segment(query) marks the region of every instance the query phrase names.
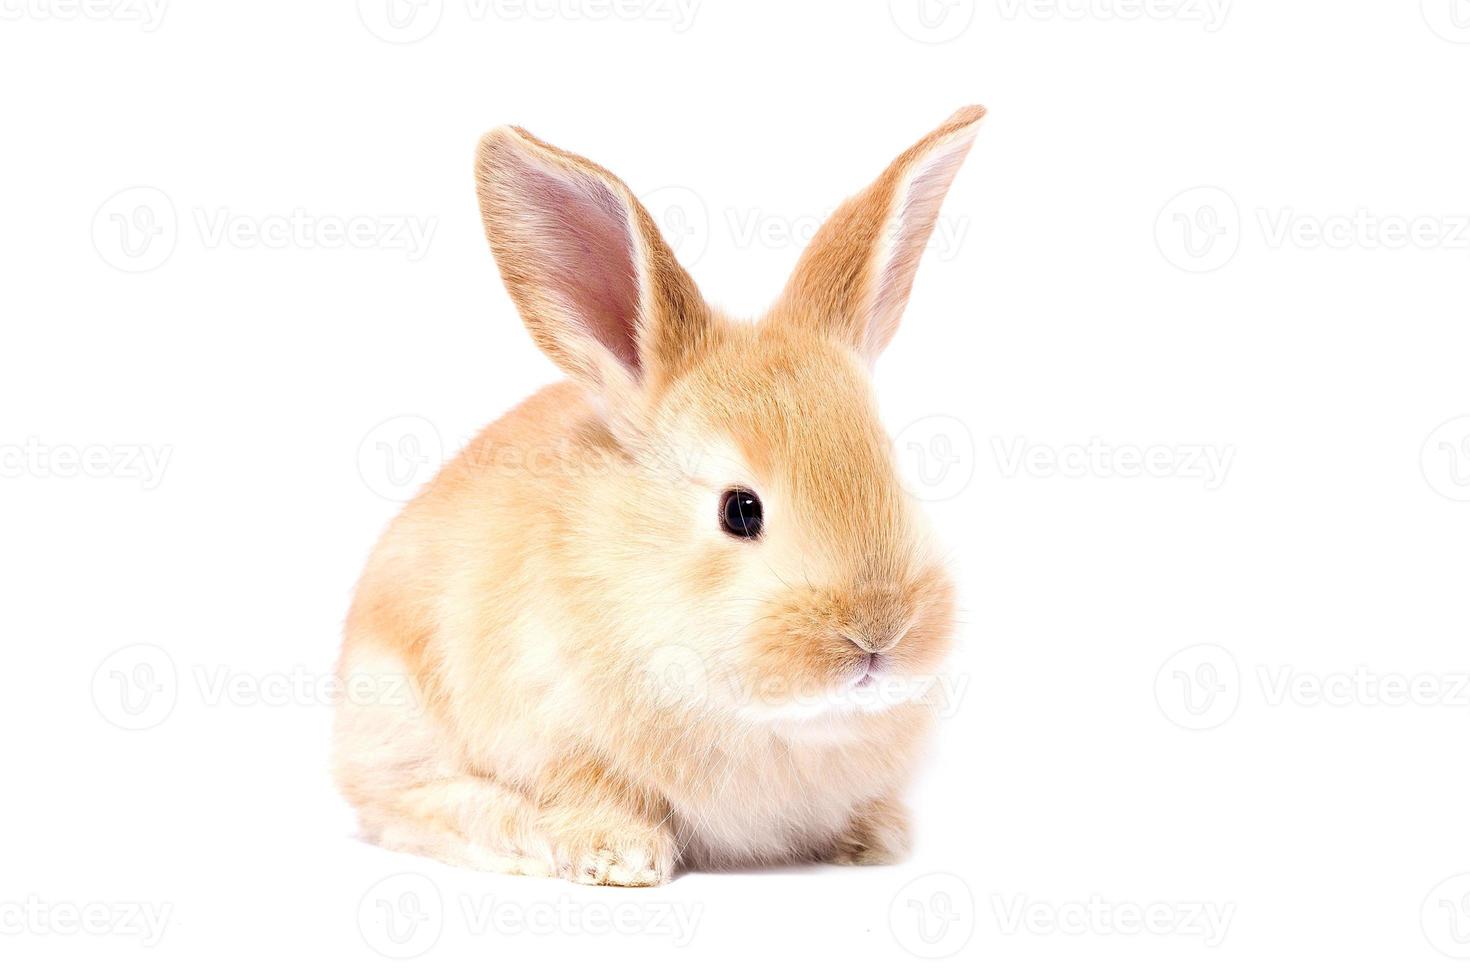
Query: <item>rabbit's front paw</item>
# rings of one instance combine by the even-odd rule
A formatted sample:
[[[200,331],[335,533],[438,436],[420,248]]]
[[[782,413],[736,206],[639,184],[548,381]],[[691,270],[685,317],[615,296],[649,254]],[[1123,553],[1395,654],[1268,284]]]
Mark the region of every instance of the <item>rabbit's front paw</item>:
[[[624,840],[601,839],[564,849],[558,866],[561,877],[580,884],[634,887],[662,885],[671,880],[674,866],[672,848],[657,840]]]
[[[882,865],[899,863],[906,858],[910,849],[909,817],[906,809],[901,803],[891,800],[880,800],[868,804],[855,813],[847,829],[837,839],[829,860],[834,863],[848,865]]]

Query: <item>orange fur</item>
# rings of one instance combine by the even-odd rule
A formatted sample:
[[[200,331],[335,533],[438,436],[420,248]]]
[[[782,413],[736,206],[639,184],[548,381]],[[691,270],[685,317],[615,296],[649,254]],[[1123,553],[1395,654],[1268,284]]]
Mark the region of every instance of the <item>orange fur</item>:
[[[344,677],[405,674],[412,702],[349,703],[338,712],[335,769],[368,838],[457,864],[631,886],[664,882],[678,869],[817,859],[862,863],[900,859],[908,841],[907,817],[899,800],[934,713],[925,685],[941,665],[952,631],[952,589],[912,500],[900,488],[873,401],[867,366],[890,337],[942,198],[984,110],[963,110],[899,158],[872,186],[843,206],[814,240],[772,312],[755,322],[736,322],[708,307],[628,188],[602,168],[514,129],[495,130],[481,142],[477,173],[487,235],[508,288],[538,344],[574,379],[543,390],[485,429],[391,524],[365,568],[347,623],[340,670]],[[731,485],[752,488],[765,504],[765,533],[756,541],[732,539],[717,527],[718,498]],[[858,645],[877,650],[883,679],[915,684],[875,704],[853,685],[871,659]]]

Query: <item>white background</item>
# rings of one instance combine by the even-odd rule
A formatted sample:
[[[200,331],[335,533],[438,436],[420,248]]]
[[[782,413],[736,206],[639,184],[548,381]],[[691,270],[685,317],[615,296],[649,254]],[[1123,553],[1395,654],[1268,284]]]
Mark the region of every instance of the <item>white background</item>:
[[[810,3],[621,0],[618,8],[428,0],[393,27],[384,0],[342,4],[0,0],[0,264],[4,281],[0,448],[0,730],[5,747],[0,874],[0,964],[7,974],[482,976],[645,974],[1237,977],[1250,974],[1463,976],[1470,947],[1467,738],[1470,660],[1470,332],[1467,327],[1470,6],[1463,1],[947,0]],[[966,691],[915,790],[917,853],[901,867],[683,876],[664,890],[625,892],[468,873],[362,845],[326,776],[329,674],[351,585],[378,531],[441,457],[556,373],[523,334],[481,235],[469,165],[480,132],[509,121],[607,165],[646,197],[711,300],[753,314],[774,296],[816,220],[959,105],[977,100],[992,112],[952,192],[904,324],[877,375],[885,414],[957,563],[966,618],[953,666]]]

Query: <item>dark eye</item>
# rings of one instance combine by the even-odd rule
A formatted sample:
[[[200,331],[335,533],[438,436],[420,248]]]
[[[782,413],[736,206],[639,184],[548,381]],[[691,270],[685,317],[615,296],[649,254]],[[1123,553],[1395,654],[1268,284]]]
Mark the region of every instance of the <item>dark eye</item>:
[[[733,488],[725,491],[721,499],[720,510],[721,527],[727,533],[737,537],[752,539],[760,535],[763,525],[762,505],[758,497],[750,490],[743,488]]]

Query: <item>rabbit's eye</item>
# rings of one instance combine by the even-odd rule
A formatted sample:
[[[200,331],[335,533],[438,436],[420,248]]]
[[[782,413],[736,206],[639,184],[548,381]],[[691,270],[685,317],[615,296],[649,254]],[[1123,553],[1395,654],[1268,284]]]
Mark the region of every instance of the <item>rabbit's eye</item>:
[[[720,510],[721,527],[727,533],[736,537],[754,539],[761,534],[763,524],[762,505],[755,493],[745,488],[732,488],[725,491],[721,499]]]

